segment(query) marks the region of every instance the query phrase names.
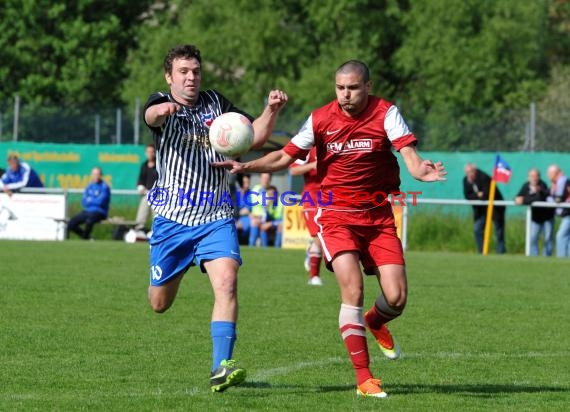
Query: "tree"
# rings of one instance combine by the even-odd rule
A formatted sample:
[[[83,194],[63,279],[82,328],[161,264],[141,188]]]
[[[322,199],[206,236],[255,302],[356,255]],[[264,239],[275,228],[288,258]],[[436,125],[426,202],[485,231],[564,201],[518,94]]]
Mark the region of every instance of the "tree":
[[[341,63],[349,59],[358,58],[369,63],[378,83],[378,89],[390,94],[400,85],[392,74],[389,61],[398,44],[400,9],[399,2],[395,0],[378,1],[368,0],[325,0],[318,2],[303,0],[267,0],[249,1],[197,0],[188,5],[175,7],[156,12],[151,24],[146,24],[139,29],[140,47],[129,55],[128,64],[130,75],[124,86],[123,98],[129,102],[138,96],[145,98],[153,91],[166,89],[161,63],[168,49],[177,44],[187,42],[195,44],[203,51],[204,87],[216,87],[237,104],[253,114],[258,113],[264,104],[264,98],[269,90],[276,87],[285,89],[291,97],[288,107],[280,118],[280,124],[291,130],[296,130],[312,109],[334,98],[333,73]]]
[[[570,66],[555,65],[552,70],[550,82],[543,99],[537,103],[536,150],[545,150],[566,152],[570,151]]]
[[[131,0],[104,1],[88,0],[62,1],[39,0],[4,0],[0,5],[0,51],[2,87],[0,91],[0,100],[11,99],[13,95],[19,94],[23,101],[36,105],[52,104],[68,107],[75,107],[82,104],[102,105],[120,102],[119,86],[125,76],[124,61],[128,50],[134,46],[135,42],[131,33],[139,15],[148,8],[150,0],[135,1]]]
[[[546,1],[523,2],[515,0],[484,1],[476,0],[432,0],[411,2],[411,8],[404,18],[406,30],[402,45],[396,56],[397,67],[406,78],[405,103],[410,107],[414,117],[420,119],[426,149],[495,148],[497,140],[505,146],[514,149],[524,134],[524,123],[515,115],[511,128],[505,127],[503,111],[508,108],[527,108],[529,103],[541,95],[548,72],[544,34],[548,23]],[[493,124],[501,126],[494,131]]]

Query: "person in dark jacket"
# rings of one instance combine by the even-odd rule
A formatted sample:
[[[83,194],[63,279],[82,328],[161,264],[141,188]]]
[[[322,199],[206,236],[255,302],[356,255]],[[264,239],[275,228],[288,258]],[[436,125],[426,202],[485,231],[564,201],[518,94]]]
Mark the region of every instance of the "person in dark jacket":
[[[83,239],[90,239],[90,235],[94,225],[103,220],[108,216],[109,207],[111,196],[110,189],[106,182],[102,180],[103,173],[101,167],[93,167],[91,174],[91,181],[86,188],[83,194],[82,202],[83,210],[69,220],[67,229],[69,238],[69,232],[74,232]],[[80,226],[84,223],[84,227]]]
[[[539,252],[539,237],[542,232],[544,236],[544,256],[551,256],[553,251],[554,239],[554,218],[555,208],[547,208],[533,207],[531,214],[531,226],[530,235],[531,239],[530,250],[530,256],[538,256]],[[534,202],[541,201],[546,201],[550,193],[546,183],[542,180],[538,169],[533,168],[528,171],[528,181],[524,183],[515,198],[515,203],[521,205],[529,205]]]
[[[490,176],[476,167],[474,163],[467,163],[465,167],[465,176],[463,180],[463,189],[465,198],[469,200],[480,200],[485,201],[489,199],[489,192],[491,180]],[[496,238],[496,249],[498,254],[503,254],[506,252],[505,239],[505,206],[494,206],[493,213],[493,220]],[[478,253],[482,253],[483,249],[483,240],[487,209],[487,205],[473,205],[474,229],[474,235]],[[503,196],[499,189],[496,188],[494,200],[504,200]]]
[[[135,230],[144,230],[148,217],[151,212],[151,209],[147,199],[149,191],[152,190],[157,179],[156,160],[156,152],[154,144],[150,144],[146,146],[145,151],[146,160],[142,163],[137,181],[137,191],[141,194],[141,198],[137,212]]]

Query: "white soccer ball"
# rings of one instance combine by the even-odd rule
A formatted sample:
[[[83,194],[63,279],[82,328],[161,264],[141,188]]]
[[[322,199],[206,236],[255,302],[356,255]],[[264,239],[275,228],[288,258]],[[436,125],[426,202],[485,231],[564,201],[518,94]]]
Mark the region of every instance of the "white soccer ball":
[[[233,112],[226,112],[214,119],[209,130],[209,137],[210,143],[216,152],[223,155],[231,157],[236,157],[244,154],[250,149],[253,143],[254,132],[252,124],[248,118],[239,113]]]

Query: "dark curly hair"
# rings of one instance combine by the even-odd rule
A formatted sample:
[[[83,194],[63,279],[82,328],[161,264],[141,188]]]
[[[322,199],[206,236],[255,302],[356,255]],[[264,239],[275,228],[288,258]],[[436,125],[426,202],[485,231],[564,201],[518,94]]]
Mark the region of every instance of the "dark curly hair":
[[[188,59],[195,58],[201,65],[201,57],[199,49],[193,45],[178,45],[171,49],[167,54],[164,60],[164,69],[165,73],[171,74],[172,70],[172,66],[173,60],[179,58]]]

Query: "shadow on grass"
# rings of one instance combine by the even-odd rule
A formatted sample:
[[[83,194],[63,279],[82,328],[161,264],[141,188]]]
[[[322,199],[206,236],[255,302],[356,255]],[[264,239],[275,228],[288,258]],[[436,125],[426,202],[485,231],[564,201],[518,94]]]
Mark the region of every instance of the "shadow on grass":
[[[437,393],[442,394],[472,396],[490,396],[527,393],[565,393],[570,392],[570,387],[550,386],[514,385],[500,384],[442,384],[438,385],[408,384],[391,384],[384,387],[389,394],[395,395],[418,394],[430,394]],[[258,381],[256,382],[245,382],[240,386],[254,389],[291,390],[301,390],[304,392],[320,392],[324,393],[339,392],[347,392],[355,390],[355,385],[339,385],[319,386],[287,384],[275,384],[267,382]]]
[[[247,381],[239,385],[240,388],[259,389],[263,390],[265,389],[289,391],[293,392],[310,393],[335,392],[343,392],[356,390],[354,385],[323,386],[316,386],[308,384],[304,385],[300,384],[272,383],[264,381]]]
[[[570,392],[570,387],[550,386],[514,385],[502,384],[451,384],[429,385],[397,384],[392,384],[385,387],[389,393],[396,394],[413,394],[430,393],[453,394],[459,394],[467,396],[494,396],[502,394],[537,393],[543,392],[547,393],[561,393]]]

